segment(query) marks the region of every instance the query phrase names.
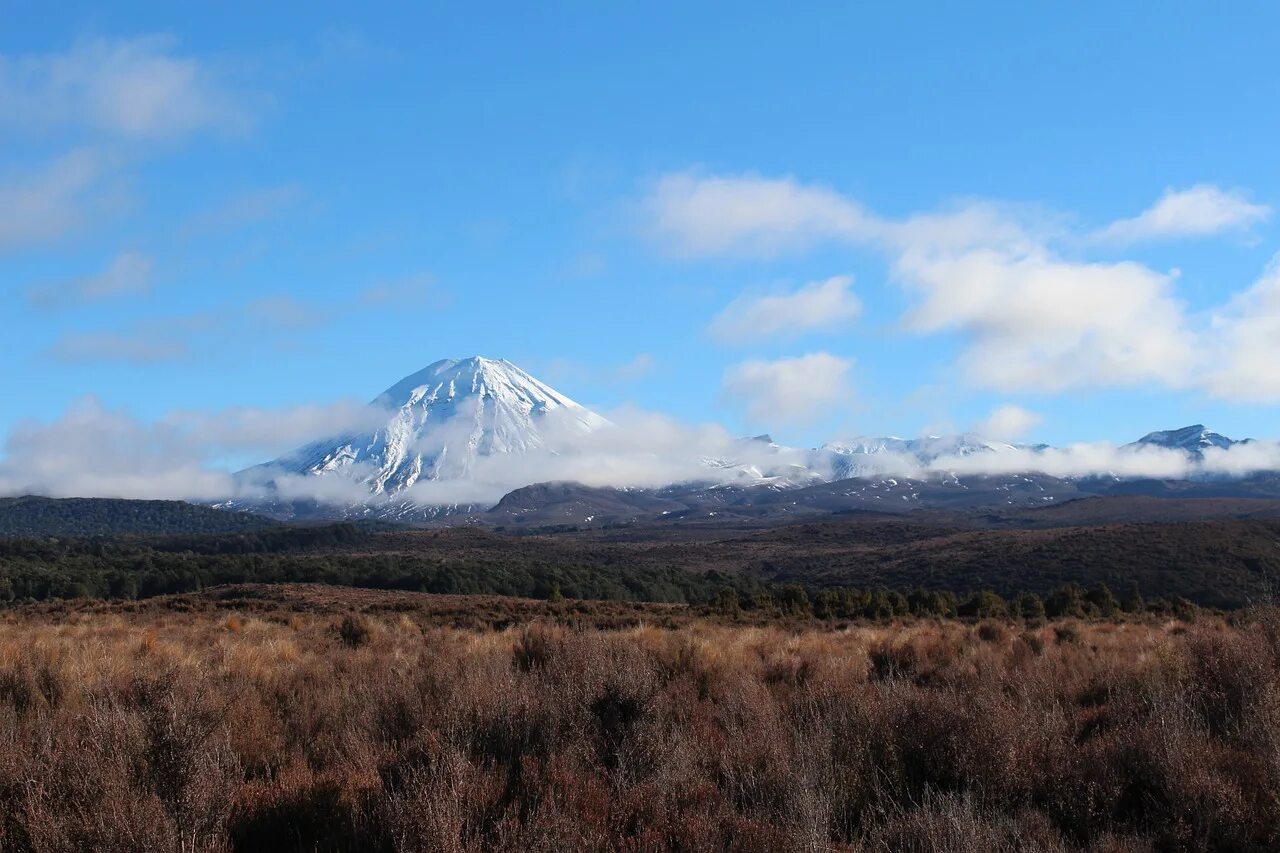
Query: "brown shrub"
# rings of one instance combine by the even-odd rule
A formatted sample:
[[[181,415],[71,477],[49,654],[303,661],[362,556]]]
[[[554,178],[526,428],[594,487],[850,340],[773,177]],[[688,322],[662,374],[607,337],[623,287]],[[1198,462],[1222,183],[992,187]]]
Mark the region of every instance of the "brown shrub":
[[[692,623],[676,628],[633,625],[624,609],[601,611],[619,630],[549,624],[544,603],[523,620],[513,606],[479,599],[470,613],[454,599],[443,616],[379,604],[376,592],[315,591],[326,603],[313,611],[264,601],[234,623],[218,608],[167,610],[154,605],[80,613],[60,624],[17,611],[0,618],[0,850],[128,849],[245,850],[770,850],[1275,849],[1280,842],[1280,635],[1267,633],[1268,610],[1231,620],[1202,619],[1185,631],[1155,624],[1074,622],[1015,634],[1002,622],[917,621],[912,624],[805,630]]]

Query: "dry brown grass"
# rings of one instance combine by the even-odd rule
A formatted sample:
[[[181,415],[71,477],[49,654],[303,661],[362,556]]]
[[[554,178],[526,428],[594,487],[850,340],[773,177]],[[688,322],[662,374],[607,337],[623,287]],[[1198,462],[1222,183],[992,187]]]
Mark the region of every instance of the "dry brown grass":
[[[1276,849],[1280,834],[1280,616],[1271,610],[1193,624],[1077,623],[1033,627],[936,621],[829,629],[718,625],[680,617],[673,628],[642,618],[619,620],[617,629],[554,623],[546,612],[484,630],[452,624],[465,603],[371,593],[312,590],[299,599],[176,600],[147,604],[16,611],[0,616],[0,850],[1029,850]],[[475,604],[479,623],[493,624],[487,600]]]

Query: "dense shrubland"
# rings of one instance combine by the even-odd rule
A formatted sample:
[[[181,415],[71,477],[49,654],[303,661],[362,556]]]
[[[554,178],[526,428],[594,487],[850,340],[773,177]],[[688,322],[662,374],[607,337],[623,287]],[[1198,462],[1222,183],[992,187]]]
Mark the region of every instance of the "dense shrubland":
[[[285,598],[254,608],[178,599],[142,604],[17,609],[0,616],[0,850],[722,850],[1031,850],[1276,849],[1280,835],[1280,613],[1264,609],[1186,622],[1156,620],[1016,622],[917,619],[798,630],[695,620],[672,630],[642,625],[619,630],[554,625],[554,614],[612,605],[529,603],[552,617],[487,631],[444,627],[409,595],[330,592],[323,608]]]
[[[806,583],[769,581],[759,570],[698,571],[653,560],[628,561],[584,546],[579,553],[539,552],[529,539],[480,539],[485,548],[461,549],[457,543],[464,530],[438,534],[407,534],[412,549],[385,550],[377,526],[340,524],[309,528],[278,527],[236,534],[171,536],[150,538],[0,539],[0,604],[83,598],[128,600],[191,592],[220,585],[314,583],[363,588],[454,594],[680,603],[704,606],[723,614],[743,613],[766,617],[775,612],[821,619],[889,619],[906,615],[973,618],[1110,617],[1122,612],[1186,616],[1196,607],[1178,596],[1143,598],[1164,590],[1142,590],[1132,581],[1117,596],[1104,583],[1059,585],[1043,596],[1029,591],[1002,596],[993,591],[944,588],[850,588],[823,574]]]

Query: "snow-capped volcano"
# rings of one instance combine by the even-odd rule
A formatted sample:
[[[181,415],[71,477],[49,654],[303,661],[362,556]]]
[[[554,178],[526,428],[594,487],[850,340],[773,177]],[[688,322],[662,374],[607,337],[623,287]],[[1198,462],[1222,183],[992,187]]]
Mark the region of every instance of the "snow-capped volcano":
[[[440,360],[394,384],[370,403],[370,407],[385,414],[385,420],[369,433],[340,435],[321,440],[249,472],[261,480],[262,474],[306,476],[341,475],[366,486],[370,496],[397,496],[420,481],[465,479],[480,458],[548,449],[566,443],[608,424],[607,420],[547,386],[508,361],[475,357]]]
[[[714,507],[752,506],[773,500],[780,508],[817,500],[823,507],[944,505],[949,501],[1041,504],[1093,492],[1126,477],[1197,478],[1208,448],[1230,448],[1240,443],[1198,425],[1150,434],[1129,445],[1054,451],[1044,445],[1009,444],[972,434],[912,438],[866,437],[806,450],[777,444],[767,435],[733,440],[714,428],[688,428],[661,420],[611,423],[507,361],[474,357],[438,361],[394,384],[369,404],[366,427],[311,443],[276,460],[239,473],[235,497],[220,505],[266,512],[281,517],[372,517],[419,521],[455,516],[481,518],[506,496],[518,490],[519,518],[538,512],[526,505],[538,495],[562,494],[556,506],[586,506],[612,488],[618,494],[605,503],[682,513]],[[1151,458],[1148,446],[1173,451],[1173,459]],[[530,491],[527,487],[549,483],[557,488]],[[583,510],[582,519],[595,519],[596,512]],[[1120,462],[1127,473],[1110,472]],[[1072,452],[1081,456],[1074,469]]]

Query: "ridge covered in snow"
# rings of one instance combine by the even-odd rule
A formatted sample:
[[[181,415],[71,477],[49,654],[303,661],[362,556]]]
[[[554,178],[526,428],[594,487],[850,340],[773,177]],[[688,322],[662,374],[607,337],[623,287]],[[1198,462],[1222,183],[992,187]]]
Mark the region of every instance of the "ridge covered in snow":
[[[921,488],[1020,490],[1046,493],[1037,500],[1055,500],[1041,483],[1057,478],[1058,483],[1094,476],[1178,479],[1197,476],[1213,455],[1243,444],[1258,449],[1261,444],[1235,441],[1198,425],[1151,433],[1128,445],[1054,447],[994,441],[977,434],[932,435],[919,438],[861,437],[808,450],[778,445],[768,434],[741,438],[673,428],[661,422],[625,429],[563,395],[510,362],[478,357],[440,360],[392,385],[370,403],[371,428],[316,441],[280,458],[239,473],[242,496],[225,505],[280,511],[294,499],[345,507],[347,514],[405,518],[475,511],[493,506],[502,496],[535,483],[562,482],[645,491],[670,487],[703,489],[706,495],[757,489],[788,493],[847,480],[870,500],[892,492],[908,502],[919,499]]]
[[[1151,432],[1127,446],[1143,446],[1151,446],[1184,451],[1198,457],[1202,456],[1205,450],[1212,448],[1227,449],[1235,445],[1245,443],[1250,440],[1237,441],[1210,430],[1201,424],[1194,424],[1180,429]]]

